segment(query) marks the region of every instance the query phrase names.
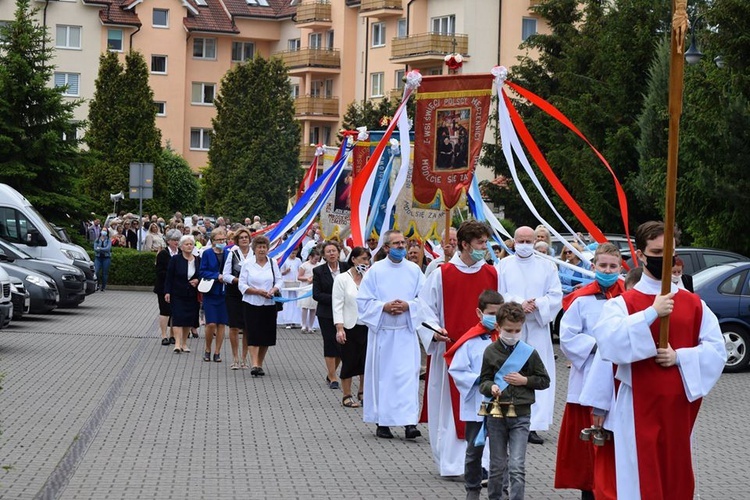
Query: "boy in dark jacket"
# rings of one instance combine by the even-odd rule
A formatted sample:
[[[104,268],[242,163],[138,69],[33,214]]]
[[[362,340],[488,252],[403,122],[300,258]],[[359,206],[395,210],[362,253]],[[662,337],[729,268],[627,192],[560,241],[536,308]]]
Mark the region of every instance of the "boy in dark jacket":
[[[497,313],[497,326],[501,337],[485,350],[481,371],[479,390],[483,395],[493,398],[493,402],[500,405],[503,417],[486,416],[486,425],[490,451],[490,469],[488,490],[490,500],[507,498],[503,493],[507,487],[502,484],[507,467],[510,483],[509,500],[519,500],[524,498],[525,484],[525,456],[529,431],[531,406],[535,401],[535,391],[549,388],[550,378],[537,351],[520,339],[525,316],[522,305],[510,301],[500,306]]]

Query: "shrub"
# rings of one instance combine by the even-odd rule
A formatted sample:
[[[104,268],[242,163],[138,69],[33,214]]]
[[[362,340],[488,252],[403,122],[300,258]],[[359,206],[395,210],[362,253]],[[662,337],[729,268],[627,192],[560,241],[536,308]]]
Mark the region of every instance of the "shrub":
[[[114,247],[112,250],[112,258],[109,272],[108,281],[108,285],[153,286],[155,279],[155,265],[156,253],[150,252],[140,252],[136,250],[126,248]],[[94,257],[93,250],[89,250],[88,252],[93,261]]]

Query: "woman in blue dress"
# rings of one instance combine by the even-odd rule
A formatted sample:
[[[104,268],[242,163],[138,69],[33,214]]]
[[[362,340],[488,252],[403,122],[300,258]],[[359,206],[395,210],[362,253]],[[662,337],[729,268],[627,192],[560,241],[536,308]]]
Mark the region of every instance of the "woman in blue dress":
[[[202,280],[214,280],[213,285],[209,291],[203,294],[203,308],[205,316],[206,326],[204,361],[209,362],[213,359],[214,362],[221,362],[221,350],[223,343],[226,326],[229,322],[225,299],[225,288],[222,273],[226,256],[225,249],[227,241],[226,231],[220,227],[213,230],[211,234],[211,246],[205,249],[202,255],[199,274]],[[212,347],[215,338],[215,349],[212,356]]]

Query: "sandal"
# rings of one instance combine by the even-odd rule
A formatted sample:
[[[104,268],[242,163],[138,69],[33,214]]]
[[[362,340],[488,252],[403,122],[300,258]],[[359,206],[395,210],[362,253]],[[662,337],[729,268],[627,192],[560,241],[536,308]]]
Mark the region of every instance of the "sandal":
[[[347,408],[356,408],[360,407],[360,404],[356,402],[352,396],[353,395],[348,395],[343,397],[342,401],[342,405]]]

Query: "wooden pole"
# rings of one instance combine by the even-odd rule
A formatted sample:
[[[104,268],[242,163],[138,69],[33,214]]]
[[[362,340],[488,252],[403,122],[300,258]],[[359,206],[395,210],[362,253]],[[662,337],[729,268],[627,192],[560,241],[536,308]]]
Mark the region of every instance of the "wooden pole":
[[[679,140],[679,127],[682,110],[684,63],[684,43],[688,25],[687,10],[687,0],[673,0],[669,86],[669,130],[664,222],[665,226],[663,249],[663,256],[664,260],[661,279],[661,295],[670,294],[671,282],[672,258],[674,251],[674,234],[676,203],[676,191],[678,164]],[[659,348],[666,348],[669,341],[669,318],[661,318],[660,325]]]
[[[446,208],[445,215],[446,219],[445,223],[444,238],[443,242],[444,246],[448,246],[450,239],[450,230],[452,225],[451,212],[451,208]]]

